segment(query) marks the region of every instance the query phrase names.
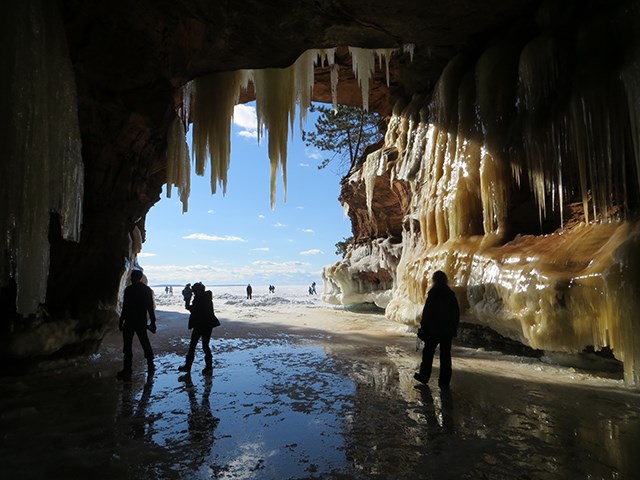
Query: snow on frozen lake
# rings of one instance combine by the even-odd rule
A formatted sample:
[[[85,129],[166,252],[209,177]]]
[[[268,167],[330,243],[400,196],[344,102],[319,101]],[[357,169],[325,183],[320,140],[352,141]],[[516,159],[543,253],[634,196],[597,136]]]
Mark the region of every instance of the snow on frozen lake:
[[[247,299],[246,290],[246,285],[238,286],[206,286],[206,290],[212,290],[215,311],[223,315],[230,315],[239,311],[244,311],[269,307],[305,306],[312,307],[331,307],[321,300],[322,290],[321,284],[316,286],[317,295],[309,295],[308,290],[309,286],[302,285],[282,286],[276,286],[275,293],[268,293],[268,285],[252,285],[252,299]],[[158,309],[172,311],[184,311],[184,302],[181,292],[184,286],[173,286],[173,294],[166,294],[164,286],[154,286],[155,300]]]

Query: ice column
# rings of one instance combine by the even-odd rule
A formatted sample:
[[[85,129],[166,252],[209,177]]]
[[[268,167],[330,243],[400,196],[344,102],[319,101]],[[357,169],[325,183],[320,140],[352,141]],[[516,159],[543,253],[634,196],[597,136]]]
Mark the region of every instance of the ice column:
[[[247,74],[242,71],[232,71],[213,74],[195,79],[190,86],[191,94],[194,98],[188,115],[193,122],[193,154],[197,175],[204,175],[206,162],[210,157],[211,177],[211,191],[213,195],[216,191],[219,183],[223,188],[223,193],[226,192],[227,179],[230,157],[230,146],[231,126],[234,107],[237,103],[241,86],[246,83]]]
[[[185,130],[182,121],[176,116],[170,127],[168,136],[167,161],[167,198],[171,198],[171,192],[172,186],[176,186],[183,206],[183,213],[187,212],[188,208],[188,200],[190,193],[190,162],[188,145],[185,138]]]
[[[0,58],[2,74],[0,78],[0,129],[3,133],[0,142],[3,158],[0,164],[0,177],[5,185],[0,194],[0,257],[0,282],[5,285],[12,276],[17,284],[17,311],[23,315],[36,313],[39,305],[45,302],[49,263],[48,229],[51,211],[59,215],[63,238],[74,241],[80,238],[84,176],[77,112],[76,90],[74,72],[68,55],[65,32],[57,8],[57,2],[32,0],[23,2],[9,2],[0,21]]]

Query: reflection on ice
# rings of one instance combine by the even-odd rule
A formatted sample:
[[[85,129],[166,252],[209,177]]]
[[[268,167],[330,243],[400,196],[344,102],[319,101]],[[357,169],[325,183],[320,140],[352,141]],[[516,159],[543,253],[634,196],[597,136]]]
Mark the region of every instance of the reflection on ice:
[[[623,389],[619,373],[616,380],[542,363],[536,358],[523,358],[455,346],[452,390],[416,386],[412,376],[419,361],[411,335],[386,329],[391,324],[383,316],[300,306],[268,317],[263,309],[258,317],[243,316],[244,306],[235,306],[220,317],[222,324],[213,341],[214,373],[212,379],[196,373],[182,378],[177,370],[187,346],[180,338],[186,335],[185,314],[160,310],[154,346],[156,353],[156,375],[147,377],[142,359],[130,383],[115,380],[121,359],[119,334],[107,339],[99,355],[71,364],[55,363],[19,377],[0,376],[0,458],[6,478],[145,479],[399,478],[511,479],[515,477],[547,480],[573,478],[637,478],[640,474],[640,460],[634,452],[640,439],[640,399],[637,394]]]

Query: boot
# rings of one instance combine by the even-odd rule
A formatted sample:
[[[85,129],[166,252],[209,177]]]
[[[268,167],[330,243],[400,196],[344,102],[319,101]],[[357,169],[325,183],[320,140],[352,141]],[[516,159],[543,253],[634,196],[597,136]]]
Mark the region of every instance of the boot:
[[[193,364],[194,356],[188,353],[185,360],[185,364],[184,365],[179,367],[177,371],[188,373],[190,373],[192,362]]]
[[[147,371],[149,374],[153,374],[155,371],[155,366],[153,361],[152,359],[147,361]]]

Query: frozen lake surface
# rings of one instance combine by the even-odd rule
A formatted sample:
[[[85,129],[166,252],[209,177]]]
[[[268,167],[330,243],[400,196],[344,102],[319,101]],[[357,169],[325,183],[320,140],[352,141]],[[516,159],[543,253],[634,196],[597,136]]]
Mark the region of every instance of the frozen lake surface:
[[[375,314],[350,312],[325,306],[317,296],[309,296],[305,287],[278,287],[271,296],[265,287],[254,287],[254,299],[246,300],[243,287],[212,287],[216,311],[223,325],[213,332],[214,375],[202,377],[203,359],[199,350],[191,377],[181,377],[176,368],[183,363],[188,341],[187,317],[177,288],[171,297],[157,287],[158,333],[150,337],[156,354],[156,374],[147,377],[141,350],[134,340],[134,376],[131,382],[119,382],[114,376],[121,367],[121,338],[117,330],[108,335],[98,353],[81,360],[48,362],[26,371],[5,373],[0,379],[0,461],[3,479],[302,479],[311,478],[360,479],[640,479],[640,394],[624,388],[616,374],[589,373],[524,358],[457,346],[454,350],[452,390],[439,391],[435,377],[431,387],[416,387],[412,377],[419,361],[412,332]]]

